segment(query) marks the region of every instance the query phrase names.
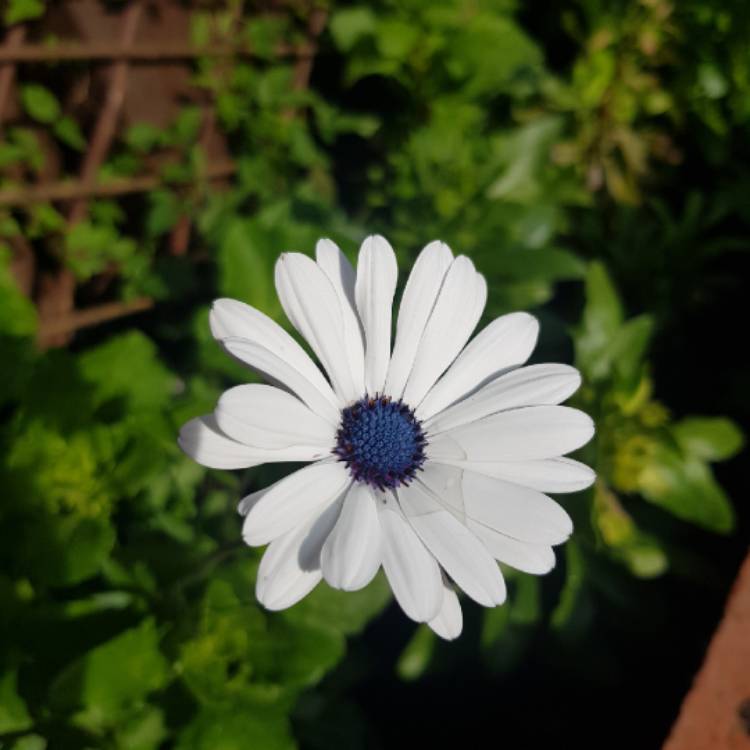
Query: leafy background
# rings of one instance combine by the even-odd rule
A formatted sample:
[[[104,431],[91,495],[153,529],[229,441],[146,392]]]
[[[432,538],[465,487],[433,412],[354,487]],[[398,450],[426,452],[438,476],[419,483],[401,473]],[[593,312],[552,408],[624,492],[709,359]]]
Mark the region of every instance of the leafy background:
[[[738,460],[749,413],[743,325],[748,252],[750,18],[739,0],[555,0],[540,7],[507,0],[379,0],[369,3],[330,2],[309,89],[297,90],[291,64],[270,54],[278,42],[298,39],[312,8],[295,3],[267,18],[252,3],[196,6],[192,20],[196,41],[223,25],[269,53],[258,61],[198,59],[193,82],[212,96],[238,170],[228,190],[213,190],[200,180],[199,115],[189,104],[165,130],[140,123],[121,135],[100,178],[134,174],[152,155],[175,148],[186,158],[144,199],[98,200],[71,233],[53,204],[0,211],[0,411],[0,748],[104,748],[201,750],[400,747],[414,742],[438,748],[484,730],[512,746],[573,745],[606,737],[607,747],[657,747],[667,732],[712,631],[748,538],[747,477]],[[250,376],[218,350],[207,330],[207,306],[217,295],[242,298],[283,322],[272,284],[273,261],[283,249],[310,252],[318,236],[332,236],[351,254],[367,232],[388,235],[405,270],[422,245],[437,236],[472,257],[490,284],[487,320],[508,310],[530,309],[543,321],[536,361],[573,361],[585,375],[576,403],[596,418],[598,436],[581,454],[600,477],[590,491],[560,498],[577,523],[553,573],[542,579],[508,571],[510,602],[489,612],[465,601],[466,631],[457,643],[443,644],[399,614],[381,577],[361,593],[342,595],[323,586],[286,613],[265,613],[251,594],[260,553],[241,545],[235,505],[243,491],[269,483],[288,466],[234,473],[206,471],[179,453],[174,436],[184,420],[211,409],[221,389]],[[115,267],[117,298],[153,297],[154,310],[80,332],[67,348],[36,347],[37,313],[10,273],[12,239],[26,237],[41,257],[71,269],[84,295],[98,275]],[[67,111],[55,77],[42,69],[19,80],[23,117],[5,129],[0,146],[2,187],[40,171],[39,129],[72,155],[86,147],[82,127]],[[198,227],[185,258],[168,257],[165,236],[186,213]],[[12,0],[3,6],[4,22],[43,22],[44,2]]]

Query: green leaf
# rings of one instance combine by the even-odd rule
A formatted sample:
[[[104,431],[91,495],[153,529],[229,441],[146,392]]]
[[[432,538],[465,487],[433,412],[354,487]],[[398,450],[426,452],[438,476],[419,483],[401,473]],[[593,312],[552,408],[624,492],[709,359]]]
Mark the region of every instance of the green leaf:
[[[117,747],[129,750],[159,750],[168,734],[163,712],[159,709],[147,705],[135,715],[131,716],[119,723],[115,732]]]
[[[135,707],[139,706],[149,694],[164,687],[170,679],[169,665],[159,648],[159,636],[153,619],[146,619],[138,626],[126,631],[90,651],[69,667],[56,679],[51,688],[52,704],[61,707],[82,707],[75,722],[93,731],[118,724]]]
[[[382,573],[363,589],[355,592],[343,592],[322,584],[300,602],[288,610],[285,616],[292,621],[331,628],[343,634],[350,635],[360,632],[369,621],[383,610],[391,600],[391,591]]]
[[[720,533],[728,533],[734,527],[734,513],[730,500],[715,479],[707,464],[693,455],[684,455],[666,445],[660,445],[651,462],[640,474],[639,487],[644,497],[681,519]]]
[[[413,24],[394,18],[386,18],[378,22],[376,33],[376,42],[379,53],[385,58],[400,60],[405,59],[420,38],[420,31]]]
[[[527,203],[538,199],[542,185],[539,179],[540,172],[547,169],[549,151],[554,141],[560,136],[564,123],[561,117],[547,115],[509,133],[503,140],[501,151],[501,157],[506,166],[502,173],[490,186],[487,191],[488,198],[495,200],[502,199],[515,202]]]
[[[338,48],[343,52],[349,52],[362,37],[372,35],[377,27],[377,18],[371,9],[366,7],[341,8],[335,12],[331,18],[329,26],[334,40]]]
[[[634,391],[640,379],[644,359],[653,334],[654,326],[654,319],[648,315],[640,315],[625,322],[613,337],[610,343],[600,355],[603,363],[612,368],[616,374],[620,385]]]
[[[165,234],[175,225],[180,217],[181,211],[180,203],[174,191],[159,189],[151,192],[148,197],[149,203],[149,208],[146,219],[146,226],[148,234],[155,237]]]
[[[541,594],[538,578],[525,574],[520,574],[515,579],[515,591],[509,604],[510,612],[510,622],[517,625],[531,625],[538,621],[541,614]]]
[[[54,127],[55,134],[60,141],[72,148],[78,151],[83,151],[86,146],[86,141],[77,122],[70,117],[66,116],[56,121]]]
[[[21,87],[21,100],[24,107],[29,116],[41,123],[48,124],[54,123],[61,115],[60,105],[54,94],[44,87],[38,84],[27,84]]]
[[[688,417],[673,425],[671,430],[682,451],[697,458],[707,461],[720,461],[728,459],[737,454],[743,446],[744,438],[742,433],[735,423],[728,419],[719,417],[715,418],[705,417]]]
[[[45,8],[45,4],[44,0],[9,0],[4,13],[4,21],[8,26],[41,17],[44,13]]]
[[[29,734],[16,740],[10,747],[10,750],[47,750],[48,744],[46,740],[41,736],[36,734]]]
[[[423,624],[418,626],[413,635],[399,656],[396,666],[397,675],[403,680],[410,681],[418,679],[429,666],[436,643],[436,636],[430,628]]]
[[[8,671],[0,677],[0,734],[22,731],[31,727],[33,723],[24,701],[17,693],[17,675],[15,671]]]
[[[158,358],[156,345],[137,329],[108,340],[101,346],[83,353],[79,359],[80,372],[92,385],[91,396],[97,404],[120,398],[124,400],[128,410],[147,410],[157,408],[166,404],[175,387],[175,379]]]
[[[592,261],[586,274],[585,287],[586,302],[581,325],[575,338],[577,364],[591,380],[599,380],[609,375],[612,362],[610,356],[604,356],[623,322],[623,310],[619,297],[603,264]]]
[[[45,548],[45,555],[29,555],[28,568],[29,574],[50,584],[62,586],[78,583],[98,573],[104,560],[113,548],[115,541],[115,530],[107,520],[70,517],[43,525],[38,523],[38,535],[31,531],[26,539],[35,541],[34,550]]]
[[[273,276],[271,258],[262,252],[262,248],[280,246],[256,221],[235,218],[227,228],[219,249],[218,261],[219,267],[219,289],[223,295],[248,302],[272,317],[280,315],[280,306],[272,281]]]
[[[243,707],[239,709],[227,706],[214,709],[203,709],[179,735],[175,750],[247,750],[251,748],[266,750],[295,750],[296,745],[292,738],[287,718],[282,712],[264,707]]]
[[[12,275],[10,268],[10,253],[8,248],[0,243],[0,335],[19,337],[33,335],[36,329],[37,322],[35,308],[31,300],[22,293]]]
[[[163,131],[155,126],[148,123],[136,123],[130,127],[126,133],[125,138],[126,143],[134,150],[142,153],[146,153],[152,150],[161,144],[163,137]]]
[[[559,630],[565,627],[572,618],[585,581],[585,575],[583,556],[579,546],[573,541],[569,540],[565,547],[566,573],[565,583],[562,590],[557,604],[551,615],[550,622],[553,628]]]

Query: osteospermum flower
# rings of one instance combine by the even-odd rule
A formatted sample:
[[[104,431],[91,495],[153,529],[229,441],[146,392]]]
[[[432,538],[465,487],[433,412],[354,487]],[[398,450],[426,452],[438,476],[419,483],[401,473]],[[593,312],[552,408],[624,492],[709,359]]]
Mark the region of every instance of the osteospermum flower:
[[[323,580],[336,589],[355,590],[364,587],[382,566],[397,601],[409,618],[426,623],[443,638],[455,638],[462,629],[462,613],[453,584],[484,607],[502,605],[507,592],[498,561],[530,574],[544,574],[556,564],[552,546],[564,542],[572,532],[572,522],[562,507],[543,493],[575,492],[592,484],[594,474],[586,465],[561,456],[587,443],[595,431],[591,419],[580,411],[559,405],[581,384],[577,370],[562,364],[524,365],[536,343],[539,323],[530,314],[519,312],[498,317],[467,343],[484,309],[488,286],[469,258],[454,255],[442,241],[429,243],[418,257],[405,286],[391,349],[392,306],[397,280],[397,264],[391,245],[381,236],[371,236],[361,246],[356,271],[333,242],[323,239],[316,246],[316,261],[297,253],[282,254],[276,265],[275,285],[287,317],[317,356],[327,377],[295,340],[269,317],[242,302],[223,298],[214,303],[210,317],[211,331],[228,353],[265,377],[272,384],[242,384],[223,393],[213,414],[191,420],[181,429],[180,444],[186,453],[205,466],[223,469],[245,468],[269,462],[310,462],[307,466],[240,501],[244,540],[250,545],[268,545],[258,569],[256,596],[269,610],[289,608]]]

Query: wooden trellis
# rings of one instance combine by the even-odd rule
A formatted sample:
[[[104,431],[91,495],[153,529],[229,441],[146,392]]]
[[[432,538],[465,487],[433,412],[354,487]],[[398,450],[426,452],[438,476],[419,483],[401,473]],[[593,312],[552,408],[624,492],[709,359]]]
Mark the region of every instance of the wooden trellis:
[[[91,197],[114,197],[150,191],[164,183],[159,173],[146,173],[124,179],[98,181],[98,175],[128,110],[127,93],[133,78],[148,70],[150,75],[170,79],[172,101],[167,103],[175,114],[178,95],[188,88],[191,60],[200,57],[224,58],[253,57],[255,53],[244,44],[230,44],[224,39],[197,48],[189,39],[189,9],[175,0],[129,0],[115,17],[105,12],[98,0],[69,0],[61,6],[82,23],[77,39],[63,38],[49,45],[29,39],[30,31],[24,23],[8,29],[0,46],[0,140],[4,121],[13,118],[14,91],[19,72],[26,65],[86,63],[89,76],[95,71],[106,76],[106,92],[87,138],[87,144],[76,178],[62,180],[50,173],[31,184],[0,188],[0,208],[23,207],[43,202],[59,204],[69,228],[86,218]],[[68,268],[36,273],[34,251],[24,237],[14,237],[11,243],[13,251],[13,270],[21,288],[35,300],[40,318],[39,344],[43,347],[65,345],[77,329],[151,307],[149,298],[125,304],[112,302],[83,310],[75,310],[76,281]],[[198,143],[208,156],[206,169],[198,176],[205,181],[224,181],[235,171],[221,134],[216,129],[213,102],[201,99],[203,115]],[[278,45],[275,55],[295,60],[294,87],[307,87],[319,35],[325,26],[326,12],[311,6],[309,15],[306,40],[298,46]],[[185,215],[172,227],[168,249],[174,256],[186,253],[190,234],[190,220]],[[165,103],[162,96],[156,104],[164,109]]]

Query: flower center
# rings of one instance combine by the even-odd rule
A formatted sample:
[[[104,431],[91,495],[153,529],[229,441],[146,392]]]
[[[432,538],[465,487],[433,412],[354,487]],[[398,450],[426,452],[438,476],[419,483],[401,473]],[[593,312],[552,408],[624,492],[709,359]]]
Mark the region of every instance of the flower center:
[[[337,433],[337,442],[333,452],[349,469],[353,478],[382,490],[408,484],[414,477],[425,461],[426,440],[420,424],[411,408],[399,401],[393,401],[387,397],[365,397],[343,410],[341,423]]]

